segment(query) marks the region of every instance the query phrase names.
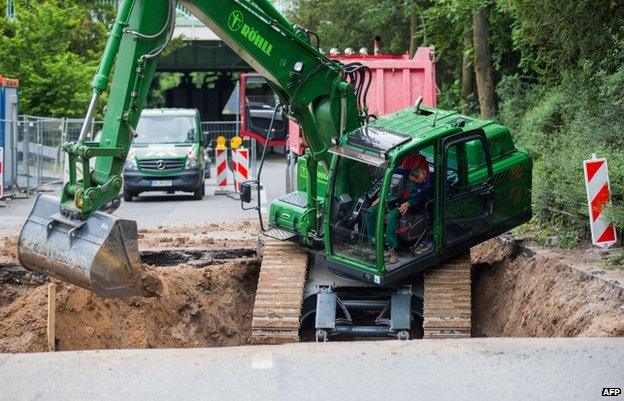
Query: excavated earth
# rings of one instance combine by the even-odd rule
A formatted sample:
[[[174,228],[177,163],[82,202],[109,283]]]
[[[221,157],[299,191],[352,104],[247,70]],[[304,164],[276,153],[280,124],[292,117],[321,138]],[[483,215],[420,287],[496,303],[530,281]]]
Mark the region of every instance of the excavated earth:
[[[86,290],[54,280],[57,285],[56,334],[58,350],[72,350],[131,348],[160,348],[232,346],[248,344],[250,339],[252,310],[261,260],[257,256],[258,234],[248,221],[237,224],[173,229],[167,228],[139,231],[143,262],[150,272],[163,280],[162,296],[155,298],[103,299]],[[0,352],[37,352],[47,350],[47,304],[48,278],[16,267],[16,238],[3,238],[4,246],[0,245],[0,345]]]
[[[64,350],[127,348],[160,348],[232,346],[250,343],[252,310],[261,260],[258,230],[252,222],[239,222],[223,225],[142,230],[139,235],[142,257],[150,272],[162,280],[164,288],[159,298],[102,299],[83,289],[54,280],[57,286],[57,317],[56,327],[57,349]],[[495,239],[473,249],[473,299],[474,305],[473,336],[544,337],[575,336],[624,336],[624,274],[620,271],[607,271],[595,263],[580,263],[575,255],[566,258],[564,254],[500,239]],[[15,237],[0,238],[0,352],[36,352],[47,350],[46,332],[48,277],[28,272],[18,266]]]
[[[624,336],[624,271],[605,267],[594,251],[557,251],[500,239],[494,239],[472,249],[473,277],[473,336],[512,337],[589,337]]]

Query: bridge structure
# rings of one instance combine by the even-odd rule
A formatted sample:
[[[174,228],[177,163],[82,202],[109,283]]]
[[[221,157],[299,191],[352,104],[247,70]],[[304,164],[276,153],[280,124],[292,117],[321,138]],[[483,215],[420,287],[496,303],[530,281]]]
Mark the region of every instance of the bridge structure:
[[[215,71],[244,72],[251,71],[250,67],[237,55],[222,42],[220,38],[195,17],[182,5],[177,5],[176,27],[174,37],[182,38],[186,45],[176,49],[160,60],[158,67],[158,72],[208,72]],[[277,8],[283,11],[293,7],[294,0],[275,0],[274,3]],[[98,0],[104,4],[110,4],[117,7],[120,0]],[[14,0],[6,0],[10,3]]]
[[[161,91],[164,96],[164,103],[151,103],[148,99],[148,105],[153,107],[157,106],[191,108],[198,108],[204,121],[222,121],[236,119],[235,115],[223,115],[223,109],[236,85],[239,73],[251,72],[252,68],[238,55],[227,46],[219,37],[196,18],[182,5],[178,3],[174,36],[183,40],[184,46],[177,47],[159,60],[157,74],[175,73],[180,76],[178,86]],[[275,0],[274,3],[281,12],[293,7],[294,0]],[[103,4],[118,6],[119,0],[98,0]],[[158,78],[153,85],[160,85]]]

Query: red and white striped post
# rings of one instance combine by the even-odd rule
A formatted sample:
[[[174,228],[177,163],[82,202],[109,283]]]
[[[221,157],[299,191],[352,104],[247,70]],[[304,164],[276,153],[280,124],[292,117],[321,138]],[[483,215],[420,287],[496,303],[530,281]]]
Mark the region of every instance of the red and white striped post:
[[[228,178],[228,168],[227,157],[228,153],[227,149],[216,149],[215,151],[217,184],[218,188],[214,194],[227,194]]]
[[[236,192],[240,192],[241,187],[242,183],[249,180],[249,149],[241,148],[233,150],[234,165],[236,170],[234,175],[235,179],[235,188]]]
[[[616,230],[612,221],[607,218],[604,212],[605,206],[611,202],[611,195],[607,161],[603,158],[598,158],[594,155],[592,159],[584,161],[585,181],[586,185],[589,209],[590,224],[593,244],[604,248],[608,248],[617,242]]]

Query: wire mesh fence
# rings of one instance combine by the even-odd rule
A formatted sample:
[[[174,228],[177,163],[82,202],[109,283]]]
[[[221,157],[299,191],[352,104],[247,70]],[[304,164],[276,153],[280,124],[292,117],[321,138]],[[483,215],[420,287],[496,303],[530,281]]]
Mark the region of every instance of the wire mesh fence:
[[[17,166],[15,179],[18,187],[22,190],[53,190],[63,182],[65,170],[65,153],[60,149],[63,142],[77,140],[83,123],[82,119],[54,118],[31,116],[20,116],[17,126],[17,139],[16,156]],[[89,139],[93,139],[102,126],[102,122],[94,122],[91,126]]]
[[[77,140],[84,120],[80,119],[60,118],[53,118],[25,115],[20,117],[16,124],[12,124],[16,130],[16,145],[13,149],[8,151],[13,153],[15,166],[11,182],[15,183],[15,189],[22,191],[52,191],[57,190],[66,178],[66,154],[60,149],[64,142]],[[214,160],[213,150],[216,144],[216,139],[220,136],[226,137],[228,145],[233,137],[239,135],[240,123],[236,122],[211,121],[202,123],[202,130],[204,134],[208,135],[210,144],[207,150],[208,155]],[[251,149],[250,166],[250,172],[256,171],[256,141],[244,137],[243,146]],[[103,124],[100,120],[92,123],[89,132],[89,140],[98,140]],[[0,119],[0,123],[7,122]]]

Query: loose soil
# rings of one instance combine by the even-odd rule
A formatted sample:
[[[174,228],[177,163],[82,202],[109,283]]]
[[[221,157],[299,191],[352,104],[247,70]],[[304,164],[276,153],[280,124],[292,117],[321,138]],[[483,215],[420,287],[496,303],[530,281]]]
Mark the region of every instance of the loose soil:
[[[205,227],[159,228],[139,231],[142,257],[150,272],[162,279],[164,290],[159,298],[102,299],[83,289],[57,281],[57,328],[58,350],[129,348],[208,347],[241,345],[250,343],[252,311],[260,265],[258,231],[254,223],[243,221],[224,225],[213,224]],[[582,263],[583,268],[573,267],[575,260],[566,260],[566,254],[497,239],[473,248],[473,336],[540,337],[577,336],[624,336],[624,298],[621,281],[604,279],[612,276]],[[37,352],[46,350],[47,277],[28,272],[17,266],[16,238],[3,238],[0,247],[0,352]]]
[[[252,311],[261,260],[257,256],[257,234],[247,223],[231,226],[185,228],[177,230],[141,230],[142,258],[150,271],[164,282],[161,297],[154,298],[103,299],[84,289],[57,281],[57,321],[56,326],[57,350],[70,350],[132,348],[175,348],[231,346],[248,344],[250,340]],[[46,330],[47,308],[47,278],[16,267],[16,239],[10,238],[1,248],[4,261],[0,269],[0,352],[38,352],[47,350]],[[219,239],[220,230],[237,232],[237,239],[225,241]]]
[[[592,267],[586,263],[580,264],[577,258],[571,259],[569,254],[499,239],[494,239],[473,249],[473,336],[512,337],[581,337],[624,336],[624,275],[614,271],[607,274],[604,269]]]

